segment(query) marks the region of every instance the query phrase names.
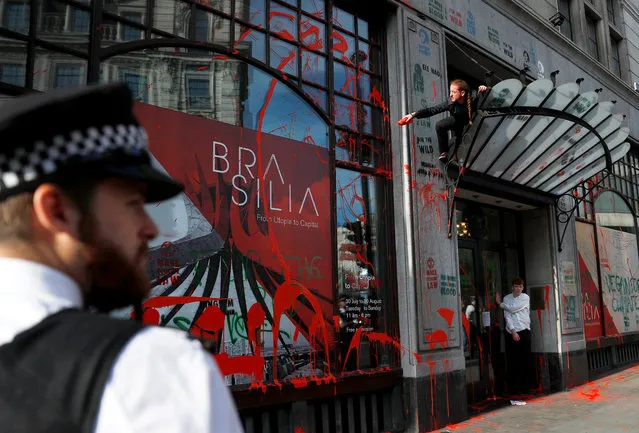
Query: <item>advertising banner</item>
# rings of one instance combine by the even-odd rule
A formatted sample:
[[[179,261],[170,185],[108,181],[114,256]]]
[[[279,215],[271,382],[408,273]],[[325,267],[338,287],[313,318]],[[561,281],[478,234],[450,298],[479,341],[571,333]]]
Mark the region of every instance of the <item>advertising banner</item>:
[[[231,384],[312,376],[321,377],[330,367],[329,349],[334,339],[333,313],[334,309],[331,264],[330,178],[328,149],[146,104],[136,104],[136,115],[149,134],[150,149],[157,162],[173,177],[187,185],[184,194],[171,201],[149,206],[152,216],[161,222],[162,232],[151,248],[152,296],[144,306],[145,322],[180,328],[205,341]]]

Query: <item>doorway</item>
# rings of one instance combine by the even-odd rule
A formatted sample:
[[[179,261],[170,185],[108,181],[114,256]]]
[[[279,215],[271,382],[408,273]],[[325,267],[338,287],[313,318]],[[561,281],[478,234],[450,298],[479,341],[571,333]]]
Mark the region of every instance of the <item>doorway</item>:
[[[517,276],[523,277],[523,252],[521,247],[520,218],[518,213],[511,210],[489,206],[471,201],[459,201],[456,212],[462,311],[465,317],[462,341],[466,363],[467,390],[469,409],[487,399],[493,400],[503,395],[505,390],[506,369],[503,332],[504,326],[503,312],[495,304],[495,293],[500,292],[504,295],[509,294],[512,279]]]

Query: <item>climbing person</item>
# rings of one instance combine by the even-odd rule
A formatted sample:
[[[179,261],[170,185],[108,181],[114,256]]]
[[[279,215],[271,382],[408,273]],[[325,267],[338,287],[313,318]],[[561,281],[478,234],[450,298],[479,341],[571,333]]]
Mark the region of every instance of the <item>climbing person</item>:
[[[464,80],[457,79],[452,81],[450,85],[450,89],[449,100],[434,106],[425,108],[412,113],[407,114],[400,119],[397,123],[402,126],[412,123],[414,119],[419,119],[433,116],[448,111],[450,116],[437,122],[435,126],[436,130],[439,150],[440,154],[439,159],[442,163],[446,163],[448,158],[449,144],[448,132],[451,131],[455,138],[455,147],[461,142],[463,130],[466,125],[472,124],[472,115],[476,109],[478,95],[474,92],[471,93],[469,86]],[[486,85],[481,85],[478,89],[478,93],[482,93],[489,89]]]

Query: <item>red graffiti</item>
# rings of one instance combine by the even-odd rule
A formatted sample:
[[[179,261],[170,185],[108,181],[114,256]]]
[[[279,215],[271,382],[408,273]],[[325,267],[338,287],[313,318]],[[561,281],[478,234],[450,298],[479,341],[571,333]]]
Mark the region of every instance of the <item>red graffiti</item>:
[[[441,317],[445,319],[448,325],[448,327],[452,327],[452,323],[455,313],[454,311],[448,308],[440,308],[436,311]]]
[[[436,348],[438,344],[444,349],[448,347],[448,336],[444,330],[439,329],[432,332],[426,335],[426,339],[429,343],[429,349],[432,350]]]

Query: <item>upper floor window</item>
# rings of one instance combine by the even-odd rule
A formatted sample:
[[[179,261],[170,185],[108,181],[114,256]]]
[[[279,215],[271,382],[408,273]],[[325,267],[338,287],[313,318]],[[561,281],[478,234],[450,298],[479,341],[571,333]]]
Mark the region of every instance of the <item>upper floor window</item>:
[[[611,24],[616,25],[615,12],[613,0],[607,0],[607,11],[608,19]]]
[[[5,17],[5,24],[8,29],[24,34],[28,33],[29,27],[29,21],[30,9],[29,4],[23,1],[11,1],[7,3]]]
[[[610,67],[613,73],[618,76],[621,76],[620,53],[619,55],[620,43],[621,41],[611,36],[611,42],[610,63]]]
[[[130,41],[139,40],[141,37],[141,30],[137,28],[127,25],[122,25],[122,41]],[[125,18],[138,23],[142,23],[142,17],[141,13],[135,12],[125,12],[121,15]]]
[[[597,27],[597,23],[593,17],[586,15],[587,45],[587,49],[589,54],[597,60],[600,60],[600,55],[598,46]]]
[[[24,86],[25,82],[25,66],[18,64],[0,64],[0,82],[9,84],[17,86]]]
[[[73,31],[80,33],[88,33],[90,26],[90,12],[83,10],[73,8]]]
[[[56,67],[55,84],[54,88],[67,88],[77,86],[82,83],[81,67],[73,65],[62,65]]]
[[[558,11],[564,16],[564,20],[560,26],[560,30],[562,34],[571,39],[572,39],[572,28],[570,16],[570,0],[558,0]]]

